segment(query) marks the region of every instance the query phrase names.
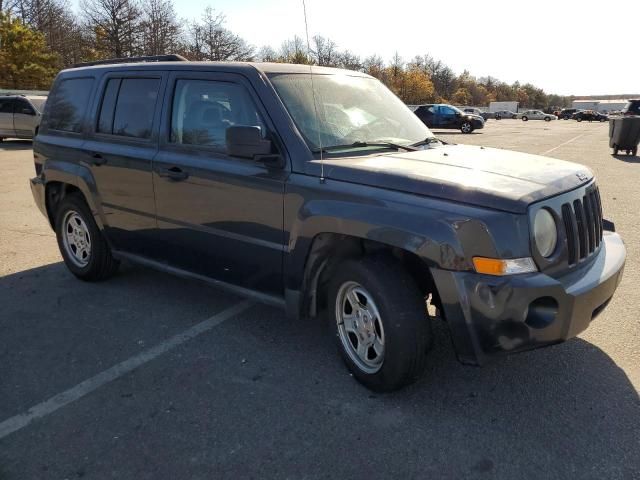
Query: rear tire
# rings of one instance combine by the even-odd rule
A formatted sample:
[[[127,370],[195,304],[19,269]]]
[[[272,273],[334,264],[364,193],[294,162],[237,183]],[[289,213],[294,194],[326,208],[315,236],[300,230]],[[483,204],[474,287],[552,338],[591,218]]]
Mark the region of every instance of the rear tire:
[[[86,281],[97,281],[105,279],[113,275],[119,267],[119,263],[112,255],[110,247],[96,223],[91,212],[84,199],[80,194],[74,193],[63,198],[56,213],[55,230],[59,248],[67,268],[77,277]]]
[[[637,156],[637,153],[638,149],[636,146],[633,150],[632,148],[632,156]]]
[[[583,119],[581,117],[577,117],[579,118],[576,118],[577,123],[578,122],[582,122]]]
[[[619,151],[619,147],[616,145],[614,145],[613,148],[613,153],[614,155],[618,155]]]
[[[341,262],[337,271],[331,278],[328,288],[328,317],[343,361],[356,379],[372,391],[386,392],[396,390],[417,380],[425,369],[427,353],[432,341],[431,324],[427,312],[425,299],[408,273],[393,258],[384,256],[374,256],[358,259],[352,259]]]
[[[523,123],[524,122],[528,121],[528,117],[527,116],[523,116],[522,119]]]

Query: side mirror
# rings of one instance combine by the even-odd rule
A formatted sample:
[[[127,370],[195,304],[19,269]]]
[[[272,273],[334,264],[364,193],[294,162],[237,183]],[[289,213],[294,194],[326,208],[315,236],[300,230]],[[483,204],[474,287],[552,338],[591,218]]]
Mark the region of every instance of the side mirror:
[[[254,159],[258,156],[271,155],[271,141],[262,138],[260,127],[254,126],[233,126],[226,129],[226,142],[227,152],[230,156],[234,156],[243,158]]]

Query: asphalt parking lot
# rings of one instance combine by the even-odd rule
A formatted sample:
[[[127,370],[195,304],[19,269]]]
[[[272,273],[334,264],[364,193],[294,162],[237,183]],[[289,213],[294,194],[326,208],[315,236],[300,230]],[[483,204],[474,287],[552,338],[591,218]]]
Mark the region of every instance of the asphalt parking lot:
[[[11,141],[0,144],[0,371],[0,479],[321,478],[521,478],[640,479],[640,293],[639,285],[640,239],[639,205],[640,157],[613,157],[607,143],[607,123],[489,121],[485,129],[469,136],[450,131],[435,132],[447,141],[497,147],[547,155],[588,165],[597,175],[606,217],[614,221],[629,250],[624,279],[609,307],[581,337],[554,347],[503,358],[479,369],[457,363],[445,324],[435,325],[436,342],[423,380],[395,394],[375,395],[357,384],[342,365],[325,327],[318,322],[288,320],[280,310],[246,301],[204,285],[134,266],[125,266],[114,279],[93,285],[76,280],[61,263],[54,235],[33,202],[27,181],[33,172],[31,143]]]

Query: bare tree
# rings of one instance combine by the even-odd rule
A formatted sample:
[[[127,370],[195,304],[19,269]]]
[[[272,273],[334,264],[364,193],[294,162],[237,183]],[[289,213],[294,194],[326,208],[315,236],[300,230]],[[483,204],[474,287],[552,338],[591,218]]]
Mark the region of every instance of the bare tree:
[[[249,61],[254,59],[254,47],[247,44],[245,40],[225,28],[225,18],[223,14],[215,12],[211,7],[206,7],[200,22],[194,22],[189,28],[189,39],[187,43],[186,50],[193,60],[226,61]]]
[[[94,38],[95,47],[101,56],[110,57],[121,57],[134,56],[140,52],[141,28],[141,12],[135,0],[81,0],[81,5],[87,29],[91,32]]]
[[[59,67],[66,67],[85,59],[89,54],[89,40],[85,34],[82,27],[77,21],[68,0],[14,0],[14,14],[20,17],[27,26],[42,33],[49,49],[57,55]]]
[[[364,66],[360,56],[352,54],[350,51],[347,50],[339,54],[338,66],[342,68],[352,70],[359,71],[363,70]]]
[[[311,54],[315,64],[323,66],[330,66],[334,67],[338,65],[340,60],[336,42],[319,35],[313,36],[312,43]]]
[[[308,54],[307,45],[302,38],[296,36],[282,43],[279,53],[279,60],[284,63],[307,64],[313,63],[313,59]]]
[[[277,52],[273,48],[269,46],[264,46],[260,48],[257,54],[257,60],[264,62],[278,62],[279,60]]]
[[[172,0],[143,0],[141,7],[143,18],[141,23],[142,43],[142,50],[145,55],[160,55],[176,52],[178,49],[181,31],[180,26],[176,20],[176,14]]]

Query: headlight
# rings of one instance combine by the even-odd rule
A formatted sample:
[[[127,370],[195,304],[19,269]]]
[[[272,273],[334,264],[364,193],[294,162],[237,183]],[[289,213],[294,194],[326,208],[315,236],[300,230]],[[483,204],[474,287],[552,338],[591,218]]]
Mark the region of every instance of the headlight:
[[[534,220],[534,238],[536,247],[541,255],[546,258],[552,255],[555,250],[557,243],[557,229],[555,219],[549,211],[545,209],[540,209],[536,214]]]

